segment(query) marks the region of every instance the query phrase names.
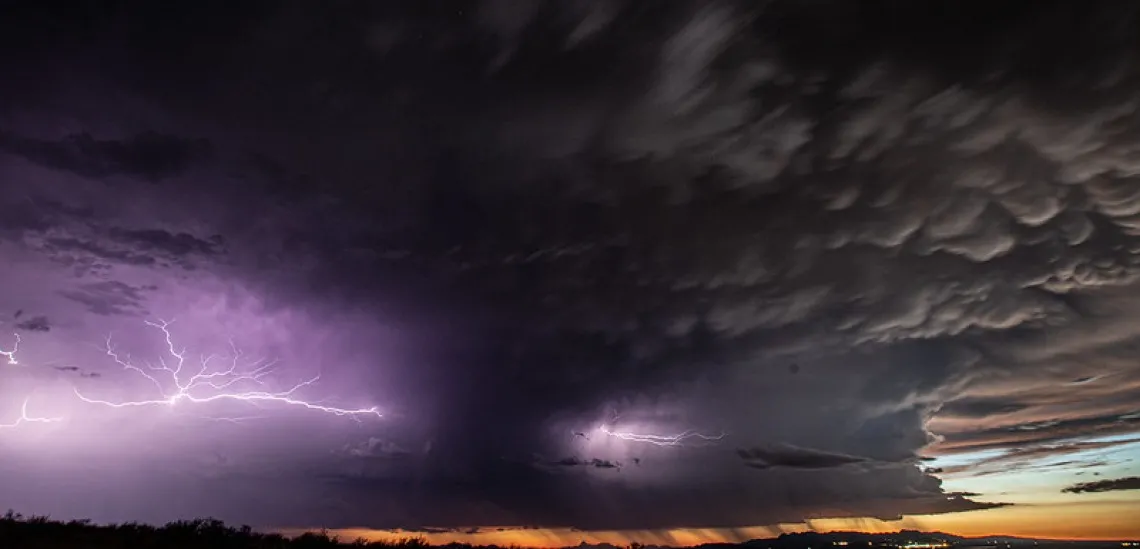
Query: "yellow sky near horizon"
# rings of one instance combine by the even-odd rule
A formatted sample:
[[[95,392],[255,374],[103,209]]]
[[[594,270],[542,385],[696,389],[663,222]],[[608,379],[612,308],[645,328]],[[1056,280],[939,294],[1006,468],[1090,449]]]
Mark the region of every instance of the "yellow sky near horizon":
[[[972,537],[998,535],[1043,538],[1096,540],[1140,540],[1140,497],[1110,497],[1092,500],[1020,505],[978,511],[905,517],[894,522],[865,518],[847,519],[822,519],[801,523],[726,529],[680,529],[649,531],[577,531],[569,529],[482,529],[476,533],[450,532],[428,533],[359,529],[341,529],[328,531],[344,540],[395,540],[419,536],[434,545],[455,542],[483,545],[538,547],[565,547],[582,543],[608,543],[624,547],[632,542],[678,546],[689,546],[713,542],[736,542],[776,536],[783,532],[821,531],[858,531],[880,533],[909,529],[936,531]],[[286,535],[298,535],[302,530],[281,530]]]

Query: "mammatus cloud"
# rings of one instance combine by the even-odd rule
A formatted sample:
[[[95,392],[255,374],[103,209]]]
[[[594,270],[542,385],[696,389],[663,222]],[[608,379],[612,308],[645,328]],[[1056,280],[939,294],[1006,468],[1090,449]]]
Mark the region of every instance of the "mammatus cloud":
[[[1092,493],[1123,490],[1140,490],[1140,477],[1124,477],[1126,478],[1109,479],[1080,483],[1064,488],[1063,492],[1076,494],[1085,493]]]

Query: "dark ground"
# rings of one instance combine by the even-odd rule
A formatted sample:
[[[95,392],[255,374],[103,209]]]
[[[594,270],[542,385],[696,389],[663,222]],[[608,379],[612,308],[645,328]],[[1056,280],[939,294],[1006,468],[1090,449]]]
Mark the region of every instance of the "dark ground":
[[[212,519],[173,522],[160,527],[140,524],[95,525],[87,521],[59,522],[46,517],[26,517],[10,511],[0,519],[0,548],[7,549],[199,549],[285,549],[355,547],[395,549],[425,549],[431,546],[418,537],[396,541],[373,542],[340,540],[323,532],[314,532],[290,539],[278,534],[255,533],[249,526],[233,527]],[[908,544],[945,542],[952,547],[995,549],[1075,549],[1079,548],[1102,549],[1122,546],[1122,542],[1100,542],[1036,540],[1003,537],[987,538],[964,538],[946,534],[905,531],[893,534],[867,534],[850,532],[785,534],[773,539],[759,539],[740,544],[712,544],[699,547],[706,549],[808,549],[812,547],[872,547],[876,549],[904,547]],[[449,544],[448,549],[473,549],[471,545]],[[649,549],[635,543],[628,549]],[[616,549],[610,545],[602,549]]]

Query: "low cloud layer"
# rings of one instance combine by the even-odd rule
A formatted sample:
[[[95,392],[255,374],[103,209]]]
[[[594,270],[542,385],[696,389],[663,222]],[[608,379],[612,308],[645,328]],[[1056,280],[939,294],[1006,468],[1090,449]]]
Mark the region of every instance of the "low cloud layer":
[[[257,525],[461,529],[485,525],[626,529],[749,526],[824,517],[878,517],[968,511],[1001,506],[947,490],[916,456],[994,450],[1011,460],[1140,429],[1140,372],[1135,363],[1140,201],[1134,37],[1138,11],[1032,2],[948,10],[943,18],[890,2],[535,2],[530,9],[490,0],[459,9],[441,4],[346,3],[330,6],[254,2],[223,10],[194,3],[59,16],[36,7],[4,19],[19,47],[2,68],[14,85],[0,89],[0,253],[0,311],[4,330],[20,333],[23,370],[0,370],[0,424],[18,416],[25,397],[36,413],[69,421],[0,432],[0,447],[18,457],[0,467],[0,504],[26,512],[111,520],[161,520],[203,514]],[[321,376],[302,396],[338,405],[382,408],[384,419],[363,421],[258,407],[202,407],[143,414],[75,402],[74,393],[141,399],[154,389],[107,359],[108,334],[137,357],[160,355],[164,344],[142,321],[177,317],[176,332],[192,354],[242,352],[275,360],[274,388]],[[111,486],[123,486],[110,504],[98,504]]]
[[[782,467],[812,469],[822,469],[862,462],[866,459],[860,457],[819,451],[782,445],[774,447],[761,447],[738,450],[738,454],[745,462],[747,466],[759,469],[764,469],[774,467]]]

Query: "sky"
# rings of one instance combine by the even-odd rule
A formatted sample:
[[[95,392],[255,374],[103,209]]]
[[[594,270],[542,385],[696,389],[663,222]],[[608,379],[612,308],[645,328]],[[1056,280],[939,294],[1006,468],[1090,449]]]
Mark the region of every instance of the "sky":
[[[1138,4],[1036,1],[973,3],[878,0],[419,2],[120,2],[4,2],[0,26],[0,508],[64,519],[155,523],[206,516],[277,532],[324,528],[350,535],[554,546],[603,541],[687,545],[807,530],[923,530],[1088,539],[1140,538],[1140,365],[1140,182]]]

